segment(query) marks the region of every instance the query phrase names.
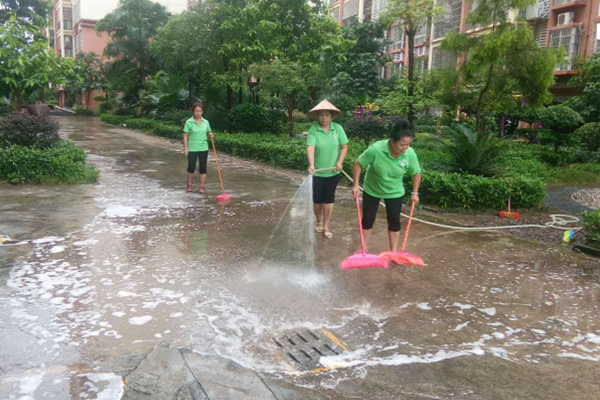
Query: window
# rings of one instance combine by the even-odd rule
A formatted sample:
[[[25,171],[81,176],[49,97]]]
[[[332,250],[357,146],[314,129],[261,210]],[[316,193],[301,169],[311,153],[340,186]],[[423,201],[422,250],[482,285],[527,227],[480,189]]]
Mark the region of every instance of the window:
[[[595,39],[593,42],[593,52],[596,53],[600,53],[600,23],[597,23],[596,26]]]
[[[63,8],[63,13],[64,29],[67,30],[72,30],[73,28],[73,19],[72,8]]]
[[[76,54],[80,53],[83,51],[82,46],[82,32],[79,32],[75,37],[75,44]]]
[[[55,36],[54,31],[55,30],[51,29],[49,31],[48,43],[50,48],[55,49]]]
[[[73,36],[69,35],[66,35],[64,39],[64,44],[65,54],[63,54],[67,57],[73,57]]]
[[[561,29],[557,29],[550,32],[550,47],[555,48],[564,48],[566,51],[566,62],[557,66],[557,71],[567,71],[572,70],[574,58],[578,55],[581,36],[581,31],[579,27],[568,27]]]
[[[395,26],[390,29],[390,34],[389,38],[391,42],[389,46],[389,51],[396,51],[405,48],[405,33],[403,27],[399,26]]]

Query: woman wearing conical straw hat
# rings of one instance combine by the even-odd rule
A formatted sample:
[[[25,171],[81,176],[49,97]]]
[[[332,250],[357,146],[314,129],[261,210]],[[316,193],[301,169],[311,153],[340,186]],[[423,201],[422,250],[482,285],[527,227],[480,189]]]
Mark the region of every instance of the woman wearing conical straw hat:
[[[342,112],[327,100],[323,100],[306,115],[310,118],[317,120],[309,131],[307,139],[307,156],[309,164],[309,172],[313,177],[313,193],[314,211],[317,221],[315,231],[322,234],[330,240],[333,236],[330,226],[335,198],[335,191],[341,179],[342,166],[348,150],[348,140],[342,126],[332,121],[336,117]]]

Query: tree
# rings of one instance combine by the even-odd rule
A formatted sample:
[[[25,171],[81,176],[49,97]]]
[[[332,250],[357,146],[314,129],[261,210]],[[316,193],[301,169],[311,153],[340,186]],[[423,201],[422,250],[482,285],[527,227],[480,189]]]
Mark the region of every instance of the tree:
[[[279,93],[286,106],[288,114],[289,136],[293,138],[293,131],[294,127],[293,118],[293,113],[298,95],[307,90],[307,84],[305,79],[306,73],[299,63],[290,61],[277,59],[273,61],[254,64],[250,67],[250,72],[253,76],[260,77],[263,88],[274,93]]]
[[[106,90],[106,82],[105,71],[106,67],[102,59],[94,53],[82,53],[77,54],[74,66],[73,73],[67,77],[65,84],[65,88],[68,93],[78,96],[84,96],[84,103],[87,108],[90,102],[90,98],[93,91]]]
[[[135,96],[138,90],[142,88],[144,80],[156,69],[156,58],[150,50],[150,42],[156,35],[159,28],[167,23],[169,14],[164,6],[149,0],[121,0],[118,8],[96,23],[97,32],[108,32],[111,38],[103,54],[113,60],[109,65],[109,78],[120,87],[120,91],[126,92],[131,96]]]
[[[580,113],[586,122],[600,122],[600,54],[596,54],[589,59],[583,59],[576,63],[575,68],[578,72],[569,82],[569,85],[582,91],[582,95],[572,97],[567,104],[576,111]]]
[[[324,67],[332,77],[332,89],[336,94],[359,95],[366,95],[372,98],[376,97],[379,91],[381,80],[379,76],[377,67],[383,66],[389,57],[384,56],[387,41],[384,38],[384,25],[378,22],[353,23],[343,28],[342,38],[353,42],[353,46],[345,52],[343,61],[333,62],[325,62]]]
[[[44,26],[48,14],[52,8],[52,3],[47,0],[0,0],[0,24],[4,24],[10,19],[11,15],[15,15],[18,18],[23,19],[36,24],[41,27]]]
[[[414,39],[416,34],[422,29],[429,25],[432,19],[444,12],[443,8],[435,6],[435,0],[390,0],[385,12],[382,14],[382,20],[389,26],[398,23],[404,29],[408,42],[408,71],[407,75],[408,81],[408,86],[407,93],[409,98],[414,97],[414,87],[415,83],[414,72]],[[414,108],[411,101],[408,110],[408,119],[412,126],[414,118]]]
[[[34,35],[38,31],[38,27],[32,23],[16,17],[13,13],[7,21],[0,26],[0,95],[10,98],[13,104],[13,108],[17,108],[26,102],[30,95],[37,91],[43,92],[49,84],[62,84],[73,69],[73,60],[66,58],[58,58],[43,39],[34,39]]]
[[[552,134],[550,140],[554,146],[556,152],[560,148],[558,147],[568,145],[574,139],[574,135],[572,135],[578,128],[584,124],[584,121],[580,114],[565,105],[559,105],[546,108],[539,113],[542,121],[543,127],[550,130]]]
[[[217,56],[214,39],[214,33],[210,31],[213,15],[207,3],[198,3],[190,11],[171,18],[167,24],[159,30],[155,40],[151,44],[150,49],[158,55],[161,63],[169,73],[186,76],[188,89],[188,99],[191,103],[194,94],[194,89],[198,87],[201,82],[208,85],[213,81],[212,77],[219,69],[214,66]]]
[[[539,106],[551,100],[551,94],[547,91],[554,81],[554,72],[558,54],[554,49],[540,48],[533,38],[533,34],[525,22],[509,22],[508,11],[514,9],[521,9],[533,4],[536,0],[478,0],[476,8],[469,13],[468,22],[483,27],[489,27],[486,33],[474,36],[453,32],[443,42],[442,49],[457,52],[462,62],[452,86],[445,89],[465,94],[461,99],[467,103],[462,105],[476,112],[476,123],[479,130],[485,126],[484,112],[495,112],[508,113],[518,106],[518,100],[515,94],[524,95],[529,106]]]
[[[415,82],[413,95],[409,97],[409,81],[404,74],[396,78],[392,87],[383,89],[381,95],[378,97],[377,102],[383,110],[392,115],[408,115],[411,109],[415,113],[424,113],[429,108],[441,104],[440,99],[442,92],[440,86],[440,82],[437,71],[430,71],[423,74],[423,76]]]

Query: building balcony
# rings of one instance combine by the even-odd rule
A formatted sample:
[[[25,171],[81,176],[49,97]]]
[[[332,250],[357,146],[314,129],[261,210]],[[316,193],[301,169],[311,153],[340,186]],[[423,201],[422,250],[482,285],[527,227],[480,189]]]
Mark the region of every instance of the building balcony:
[[[538,0],[537,4],[532,5],[527,7],[527,8],[519,11],[519,17],[529,21],[541,19],[548,19],[549,17],[551,5],[552,0]]]
[[[586,4],[586,0],[552,0],[552,10],[558,10],[565,9],[573,7],[585,6]]]

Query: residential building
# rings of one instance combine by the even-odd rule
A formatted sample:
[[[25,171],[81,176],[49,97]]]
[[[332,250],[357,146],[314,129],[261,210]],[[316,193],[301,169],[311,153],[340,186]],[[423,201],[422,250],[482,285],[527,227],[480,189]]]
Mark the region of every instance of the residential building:
[[[109,35],[105,33],[96,33],[95,28],[96,22],[103,18],[118,7],[120,0],[53,0],[53,9],[50,14],[48,27],[46,33],[50,47],[56,50],[58,57],[75,57],[78,52],[93,52],[99,55],[103,54],[105,48],[109,41]],[[189,0],[154,0],[163,5],[172,13],[179,13],[187,9]],[[65,105],[66,99],[66,92],[58,87],[59,106]],[[87,105],[88,108],[93,109],[97,106],[92,95]]]
[[[357,21],[360,23],[370,21],[377,21],[382,13],[388,7],[389,0],[331,0],[329,3],[330,16],[338,21],[339,24],[343,26],[353,21]],[[380,77],[388,79],[395,73],[403,69],[408,56],[408,40],[401,25],[393,25],[386,33],[386,37],[391,42],[386,49],[386,54],[391,57],[391,61],[385,66],[381,68]],[[429,46],[431,30],[431,24],[427,24],[417,34],[414,39],[415,71],[417,74],[428,68],[429,60]]]

